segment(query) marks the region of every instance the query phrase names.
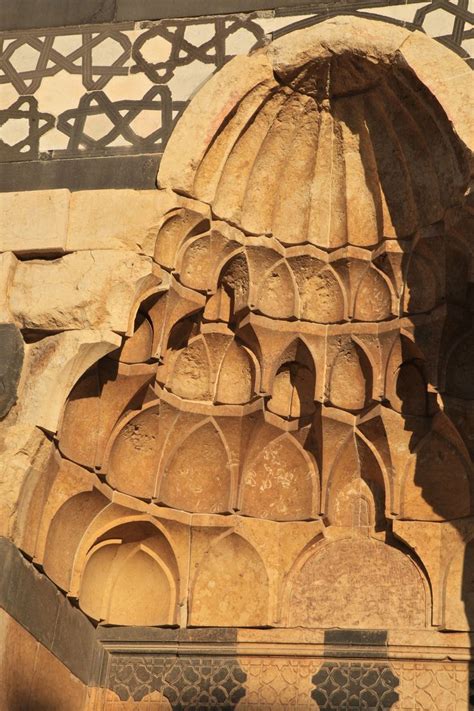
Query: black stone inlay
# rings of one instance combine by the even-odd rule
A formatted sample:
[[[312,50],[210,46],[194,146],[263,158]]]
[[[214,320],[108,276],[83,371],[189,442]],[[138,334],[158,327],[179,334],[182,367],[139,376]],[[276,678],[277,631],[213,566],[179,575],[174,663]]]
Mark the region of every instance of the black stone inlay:
[[[399,694],[395,690],[399,684],[399,680],[388,665],[382,663],[357,661],[337,662],[324,662],[320,669],[311,679],[316,688],[311,692],[311,696],[318,705],[320,711],[355,711],[355,709],[369,709],[373,711],[386,711],[392,708],[399,698]]]
[[[161,154],[151,154],[110,157],[97,157],[28,161],[22,162],[11,162],[3,164],[0,171],[0,192],[7,192],[27,190],[67,188],[72,191],[96,189],[145,189],[156,190],[156,178]]]
[[[324,638],[325,645],[354,645],[363,646],[365,645],[386,646],[388,634],[386,630],[369,630],[347,629],[335,629],[325,631]]]
[[[131,699],[139,701],[156,690],[167,698],[174,711],[204,711],[208,709],[218,709],[222,711],[232,711],[245,695],[244,681],[248,678],[236,659],[231,657],[182,657],[159,655],[131,655],[113,654],[111,658],[107,686],[124,701]]]
[[[24,353],[24,343],[19,329],[13,324],[0,324],[0,418],[6,415],[16,400],[17,388],[22,368]]]
[[[116,0],[1,0],[0,5],[0,30],[40,27],[53,27],[78,24],[110,22],[114,19],[116,7]]]
[[[38,100],[32,96],[21,96],[7,108],[0,111],[0,127],[9,122],[17,122],[26,121],[28,125],[28,131],[10,145],[4,140],[0,140],[0,161],[30,160],[39,157],[39,138],[54,126],[54,115],[47,113],[43,113],[38,110]]]

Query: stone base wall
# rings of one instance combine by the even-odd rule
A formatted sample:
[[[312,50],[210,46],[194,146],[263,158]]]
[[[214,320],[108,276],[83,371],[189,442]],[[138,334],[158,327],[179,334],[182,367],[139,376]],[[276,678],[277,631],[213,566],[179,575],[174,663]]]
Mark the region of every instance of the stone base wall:
[[[0,610],[0,710],[5,711],[67,711],[82,711],[87,708],[90,690],[86,684],[70,672],[67,666],[4,610]]]

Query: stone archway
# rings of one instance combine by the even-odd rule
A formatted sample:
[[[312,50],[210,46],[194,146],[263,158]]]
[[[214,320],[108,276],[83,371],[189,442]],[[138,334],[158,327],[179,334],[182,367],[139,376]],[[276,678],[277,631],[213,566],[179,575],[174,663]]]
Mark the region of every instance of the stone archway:
[[[458,385],[450,391],[449,362],[468,364],[462,339],[458,357],[447,346],[461,337],[468,317],[468,275],[461,262],[472,258],[465,226],[465,194],[469,179],[469,127],[463,95],[455,89],[460,61],[422,36],[376,21],[335,18],[307,30],[297,31],[248,56],[233,59],[202,88],[180,120],[164,154],[157,181],[163,208],[148,277],[129,305],[135,319],[120,348],[94,362],[69,393],[46,468],[28,482],[15,529],[15,541],[99,626],[124,625],[133,642],[133,626],[179,625],[192,648],[192,627],[215,627],[213,694],[223,673],[233,681],[220,703],[246,708],[245,692],[263,702],[254,665],[272,666],[282,700],[286,692],[281,664],[272,661],[283,645],[291,667],[305,648],[300,667],[309,703],[312,681],[326,654],[347,654],[347,645],[361,645],[368,656],[382,643],[384,663],[375,664],[377,679],[390,675],[391,706],[409,678],[409,658],[423,659],[446,643],[442,630],[450,603],[444,573],[452,555],[460,557],[473,526],[473,478],[466,434],[457,422],[466,418]],[[176,661],[154,673],[142,662],[149,693],[160,692],[177,708],[184,703],[181,686],[167,681]],[[144,699],[142,686],[123,683],[122,659],[116,654],[105,681],[120,698]],[[119,575],[139,577],[143,567],[143,609],[138,613],[128,580],[123,599],[117,591]],[[389,614],[374,604],[393,570],[398,577]],[[338,580],[338,564],[344,581],[317,610],[323,586]],[[175,632],[155,640],[154,653],[170,654]],[[376,567],[364,611],[364,567]],[[198,697],[206,663],[200,661],[192,673]],[[464,650],[465,619],[449,643]],[[410,650],[405,662],[390,662],[391,647]],[[350,627],[330,651],[333,627]],[[349,561],[360,553],[353,581]],[[347,604],[353,583],[355,604]],[[414,609],[406,610],[407,590]]]

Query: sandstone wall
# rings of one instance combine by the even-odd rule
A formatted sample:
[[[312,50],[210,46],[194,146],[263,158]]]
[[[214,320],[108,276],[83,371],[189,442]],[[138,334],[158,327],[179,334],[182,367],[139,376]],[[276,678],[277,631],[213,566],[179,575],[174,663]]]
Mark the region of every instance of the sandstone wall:
[[[379,709],[467,709],[474,597],[472,226],[472,75],[469,68],[468,12],[463,4],[405,3],[297,7],[229,6],[229,15],[194,16],[189,2],[162,20],[146,3],[108,3],[94,7],[92,1],[77,7],[66,2],[44,29],[33,11],[27,28],[10,6],[4,21],[0,124],[0,385],[0,540],[5,572],[0,592],[3,638],[1,709],[337,709],[364,703]]]

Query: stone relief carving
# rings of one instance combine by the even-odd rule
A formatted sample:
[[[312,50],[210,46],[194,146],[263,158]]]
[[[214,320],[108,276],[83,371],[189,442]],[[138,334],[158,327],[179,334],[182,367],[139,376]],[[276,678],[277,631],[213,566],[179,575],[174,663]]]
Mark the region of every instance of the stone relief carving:
[[[228,63],[197,94],[177,124],[161,162],[157,203],[146,238],[132,235],[139,252],[87,248],[52,260],[17,260],[8,291],[7,306],[28,337],[27,366],[40,372],[56,356],[55,374],[65,367],[49,412],[25,408],[20,396],[19,422],[34,420],[51,435],[39,466],[26,478],[14,524],[14,541],[94,622],[116,625],[298,629],[302,634],[332,627],[402,630],[414,635],[467,632],[473,612],[472,575],[466,561],[474,534],[470,380],[472,373],[469,218],[469,124],[456,82],[464,79],[462,61],[418,34],[373,21],[338,18],[295,33]],[[118,654],[108,675],[111,688],[123,700],[160,692],[174,708],[245,707],[246,670],[231,659],[178,661],[153,655],[136,666]],[[397,708],[399,672],[385,663],[328,662],[306,669],[305,693],[324,709],[363,693],[382,708]],[[73,352],[76,332],[102,334],[82,359],[60,358],[59,340],[67,333]],[[39,297],[45,273],[66,283],[63,306]],[[209,688],[194,684],[196,674],[209,680]],[[78,301],[82,283],[93,297]],[[445,67],[444,76],[432,76],[432,65]],[[105,268],[112,272],[105,283],[99,277]]]
[[[236,659],[212,658],[207,660],[202,658],[191,658],[181,661],[173,657],[128,657],[113,655],[108,682],[112,691],[116,692],[120,699],[125,700],[131,698],[136,701],[140,701],[154,691],[159,691],[168,701],[173,711],[183,711],[188,708],[196,711],[214,708],[230,711],[236,707],[239,701],[245,694],[243,684],[247,678]]]
[[[468,274],[461,270],[452,296],[447,272],[464,244],[442,219],[462,195],[467,181],[466,151],[441,107],[408,64],[411,35],[405,30],[362,21],[360,47],[353,49],[354,22],[341,19],[301,31],[296,42],[284,38],[244,58],[235,58],[202,89],[172,135],[158,177],[161,190],[172,196],[160,222],[153,255],[155,277],[148,285],[122,347],[98,361],[75,385],[66,403],[47,477],[38,484],[49,498],[32,551],[52,578],[93,618],[114,624],[275,625],[323,627],[344,621],[343,626],[422,628],[431,624],[432,610],[444,596],[441,577],[437,589],[402,523],[453,521],[471,516],[472,468],[466,444],[432,389],[457,397],[444,373],[457,354],[442,345],[447,314],[456,313],[453,324],[462,339]],[[284,525],[297,532],[299,549],[281,544],[276,567],[262,533]],[[29,315],[17,291],[11,291],[10,307],[35,327],[42,311]],[[142,604],[132,613],[130,602],[139,585]],[[242,607],[248,588],[254,593]],[[330,601],[321,591],[332,589]]]
[[[7,161],[85,155],[118,155],[162,152],[173,127],[196,89],[231,58],[295,30],[325,21],[332,10],[315,2],[313,8],[296,8],[284,17],[278,12],[254,13],[154,22],[87,25],[80,28],[0,32],[0,85],[5,86],[5,99],[0,108],[0,160]],[[334,8],[334,13],[350,12],[369,17],[383,17],[385,21],[419,29],[436,38],[462,57],[469,58],[473,16],[464,2],[456,3],[446,0],[427,3],[421,7],[396,0],[387,4],[375,1]],[[26,116],[30,123],[25,136],[22,122]],[[67,78],[67,95],[58,100]]]

